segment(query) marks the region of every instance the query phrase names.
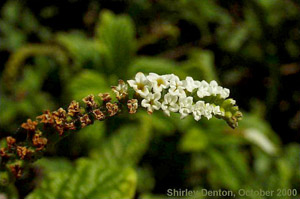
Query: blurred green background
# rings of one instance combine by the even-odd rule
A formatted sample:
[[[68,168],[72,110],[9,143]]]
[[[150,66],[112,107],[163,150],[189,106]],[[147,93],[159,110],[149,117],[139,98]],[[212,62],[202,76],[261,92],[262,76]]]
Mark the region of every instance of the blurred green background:
[[[167,198],[167,190],[171,188],[195,190],[207,189],[216,190],[231,190],[237,193],[239,189],[256,190],[296,190],[300,194],[300,39],[300,2],[295,0],[142,0],[42,0],[0,0],[0,68],[1,82],[0,95],[0,146],[4,144],[3,138],[14,132],[27,117],[33,119],[47,109],[54,110],[60,107],[67,107],[71,99],[81,100],[85,95],[109,91],[111,85],[116,85],[119,78],[130,79],[138,72],[174,73],[182,78],[188,75],[195,79],[216,80],[223,86],[231,89],[231,95],[237,102],[244,115],[239,127],[234,131],[223,122],[217,119],[194,121],[192,117],[182,120],[176,115],[168,118],[159,111],[150,116],[143,111],[131,116],[126,115],[93,125],[64,139],[54,148],[48,149],[45,157],[33,165],[31,173],[9,186],[0,180],[0,198],[25,198],[29,199],[48,198],[88,198],[113,199],[135,198],[144,199]],[[287,194],[277,198],[297,198]],[[268,198],[263,196],[249,196],[249,198]],[[192,198],[207,198],[199,195]]]

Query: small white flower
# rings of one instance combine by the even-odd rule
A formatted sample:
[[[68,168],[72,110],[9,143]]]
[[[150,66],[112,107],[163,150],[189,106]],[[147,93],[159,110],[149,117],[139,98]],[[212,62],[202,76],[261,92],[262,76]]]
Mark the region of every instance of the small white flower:
[[[178,96],[170,95],[172,94],[168,93],[164,96],[164,101],[161,106],[162,109],[166,115],[170,116],[170,111],[173,112],[177,112],[179,110],[179,106],[177,102],[178,102]]]
[[[161,93],[150,93],[145,97],[146,98],[142,100],[141,105],[143,107],[147,108],[147,112],[150,114],[152,114],[154,110],[159,110],[161,106],[161,103],[158,101],[161,97]]]
[[[119,80],[119,82],[118,86],[114,87],[117,88],[114,90],[121,92],[127,92],[128,88],[128,86],[123,80]]]
[[[145,98],[149,93],[151,88],[151,84],[149,80],[147,79],[143,73],[139,72],[138,72],[135,77],[135,80],[129,80],[127,81],[130,86],[142,97]]]
[[[198,85],[197,97],[198,96],[200,98],[202,98],[206,96],[210,96],[209,88],[209,84],[204,80],[199,83],[199,81],[194,84]]]
[[[156,94],[156,92],[160,92],[163,90],[161,89],[166,89],[169,85],[169,81],[168,83],[167,78],[166,76],[161,76],[155,73],[150,73],[147,77],[147,78],[152,84],[153,90]]]
[[[165,79],[167,82],[168,80],[168,84],[171,78],[172,78],[174,74],[167,74],[166,75],[162,75]]]
[[[187,78],[186,76],[186,79],[182,81],[183,85],[183,86],[187,91],[192,92],[196,87],[197,89],[197,85],[195,84],[198,84],[194,82],[193,78],[188,76]]]
[[[125,98],[128,94],[128,86],[123,80],[119,80],[119,82],[118,86],[112,86],[112,91],[116,94],[116,98],[120,100],[120,99]]]
[[[210,82],[209,86],[209,90],[210,94],[216,96],[218,93],[219,95],[220,88],[215,80],[214,80]]]
[[[172,74],[169,81],[170,81],[170,85],[169,92],[170,94],[175,95],[181,97],[186,97],[186,93],[185,93],[182,81],[180,81],[179,77],[175,75]]]
[[[224,110],[218,105],[213,103],[211,104],[201,100],[194,103],[191,94],[196,89],[198,98],[203,98],[209,96],[216,96],[224,99],[228,98],[230,93],[229,89],[219,86],[217,82],[213,80],[209,83],[205,81],[201,81],[195,80],[191,77],[186,77],[186,79],[181,81],[178,76],[173,74],[161,75],[154,73],[150,73],[147,77],[142,73],[137,73],[134,80],[128,80],[129,86],[131,87],[142,97],[141,106],[147,108],[148,113],[152,114],[154,110],[162,109],[166,115],[170,116],[170,112],[179,112],[181,116],[181,119],[192,113],[195,120],[199,120],[203,117],[210,119],[213,115],[218,116],[224,116]],[[119,93],[127,90],[126,85],[118,85],[117,87],[113,87],[114,92],[118,95]],[[235,100],[231,99],[225,100],[225,105],[235,105]],[[163,100],[159,99],[163,96]]]
[[[223,99],[224,99],[228,98],[230,94],[230,90],[226,88],[223,88],[220,94]]]
[[[188,96],[190,97],[185,97],[179,98],[179,104],[180,108],[179,111],[181,115],[181,119],[182,119],[191,113],[193,108],[193,97]]]
[[[212,118],[212,114],[213,108],[209,103],[206,103],[204,109],[203,113],[204,117],[206,117],[208,120]]]
[[[202,118],[201,117],[203,114],[205,108],[205,104],[204,101],[197,101],[195,105],[193,107],[193,115],[195,120],[198,121]]]
[[[194,81],[195,88],[199,88],[201,85],[202,84],[201,81],[195,80]]]
[[[212,106],[213,111],[212,109],[212,111],[214,115],[219,115],[223,116],[225,114],[220,110],[220,106]]]

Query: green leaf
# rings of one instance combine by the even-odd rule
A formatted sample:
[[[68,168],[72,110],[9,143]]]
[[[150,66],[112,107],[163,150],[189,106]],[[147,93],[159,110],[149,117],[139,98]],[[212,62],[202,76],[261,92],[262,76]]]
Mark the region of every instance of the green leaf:
[[[43,158],[41,159],[40,159],[36,162],[33,164],[36,166],[47,172],[64,172],[68,171],[72,169],[72,165],[71,162],[66,159],[62,158]]]
[[[105,66],[107,71],[105,72],[113,73],[117,69],[120,75],[120,78],[124,78],[126,74],[126,69],[129,65],[135,53],[136,49],[135,31],[133,21],[129,17],[125,15],[117,16],[112,13],[113,12],[107,11],[103,11],[100,16],[100,21],[96,28],[96,38],[100,41],[100,45],[104,45],[106,48],[106,52],[103,54],[106,61],[107,65]]]
[[[124,168],[116,167],[107,167],[98,161],[87,159],[79,159],[76,163],[75,167],[64,171],[54,171],[49,170],[45,172],[45,175],[40,186],[28,195],[25,199],[56,199],[60,198],[69,199],[87,199],[93,198],[98,199],[102,198],[109,199],[128,199],[133,198],[136,186],[136,174],[134,170],[128,167]]]
[[[242,45],[246,42],[249,37],[249,27],[248,27],[245,25],[239,25],[241,26],[233,27],[228,27],[225,29],[219,29],[218,33],[218,42],[221,47],[226,50],[230,52],[236,52],[241,49]]]
[[[137,173],[138,178],[137,191],[141,193],[144,193],[149,192],[154,188],[155,184],[155,180],[152,172],[150,168],[146,167],[142,167],[144,168],[138,168]]]
[[[180,141],[180,150],[186,152],[190,152],[203,151],[207,146],[209,142],[208,143],[208,139],[205,133],[202,129],[198,128],[192,128],[185,133]]]
[[[200,1],[194,0],[190,0],[186,1],[176,1],[178,2],[177,6],[180,11],[181,16],[190,22],[195,24],[201,32],[202,37],[208,40],[204,42],[209,42],[212,38],[212,34],[209,27],[209,23],[216,23],[221,28],[225,28],[227,25],[232,23],[232,21],[231,16],[227,13],[225,9],[218,5],[216,1],[214,0],[204,0]]]
[[[239,177],[234,168],[233,164],[228,158],[224,157],[224,154],[214,149],[211,149],[208,154],[210,157],[212,162],[211,163],[210,167],[209,174],[208,173],[210,183],[218,187],[223,187],[230,190],[236,190],[238,189],[241,182],[240,181]]]
[[[211,51],[205,50],[192,50],[189,55],[189,59],[182,65],[185,70],[186,71],[190,74],[192,74],[192,77],[199,80],[203,79],[209,81],[218,79],[216,73],[214,61],[214,55]]]
[[[182,78],[186,75],[183,71],[179,69],[173,61],[167,59],[151,57],[139,57],[130,65],[129,72],[129,76],[132,77],[138,72],[142,72],[147,73],[154,72],[162,75],[172,73],[177,75],[181,77]]]
[[[147,194],[143,194],[138,198],[141,199],[170,199],[170,197],[165,195],[161,195]]]
[[[153,127],[154,131],[164,135],[169,135],[173,134],[176,130],[176,128],[175,124],[171,121],[169,117],[167,117],[164,113],[160,112],[154,112],[156,113],[152,114]]]
[[[72,99],[78,100],[80,101],[85,97],[90,94],[98,95],[99,93],[110,92],[110,90],[105,79],[103,75],[98,73],[98,72],[91,70],[83,70],[76,76],[71,80],[69,86],[69,90],[71,94]]]
[[[56,40],[68,50],[75,64],[75,67],[78,68],[84,67],[89,68],[97,68],[102,65],[101,58],[100,53],[101,55],[101,50],[99,46],[95,41],[88,38],[82,33],[80,32],[74,32],[72,33],[60,33],[56,36]]]
[[[140,126],[135,124],[133,125],[123,125],[121,129],[118,130],[118,132],[114,132],[112,136],[107,139],[103,141],[100,150],[94,150],[91,154],[91,156],[101,161],[101,164],[110,165],[132,165],[138,161],[147,149],[150,138],[150,134],[149,117],[145,116],[141,116],[144,120],[148,120],[143,122],[142,122]]]
[[[3,19],[4,19],[11,23],[15,23],[19,20],[19,16],[21,12],[20,12],[22,8],[21,9],[21,4],[17,1],[10,1],[6,3],[1,10],[1,12]]]
[[[99,149],[99,144],[104,138],[105,129],[104,122],[95,122],[94,124],[86,127],[80,130],[80,132],[75,135],[75,140],[72,141],[73,145],[73,148],[74,152],[89,151],[93,149]]]

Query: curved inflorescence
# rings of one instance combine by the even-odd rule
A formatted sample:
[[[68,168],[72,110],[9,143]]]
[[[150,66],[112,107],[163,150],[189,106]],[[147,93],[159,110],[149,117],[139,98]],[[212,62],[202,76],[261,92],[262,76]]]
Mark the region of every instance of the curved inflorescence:
[[[155,110],[162,109],[166,115],[170,116],[170,112],[176,113],[180,113],[182,119],[191,114],[197,122],[203,117],[209,119],[213,116],[225,119],[231,127],[235,128],[238,124],[238,120],[240,120],[242,116],[241,112],[238,111],[238,107],[235,104],[235,100],[231,99],[227,99],[230,93],[229,89],[218,86],[217,81],[212,81],[209,83],[204,80],[202,81],[195,80],[191,77],[188,77],[184,80],[180,80],[179,77],[173,74],[163,75],[159,75],[151,72],[147,77],[142,72],[137,73],[134,80],[128,80],[129,86],[133,88],[136,93],[142,98],[141,102],[141,106],[148,109],[147,110],[150,115]]]
[[[184,80],[180,80],[175,74],[161,75],[151,73],[146,76],[140,72],[136,74],[134,81],[129,79],[127,85],[122,79],[117,86],[112,86],[112,90],[115,94],[115,100],[107,93],[100,93],[97,97],[90,95],[82,99],[84,106],[81,106],[79,102],[72,101],[66,110],[62,108],[52,112],[46,110],[42,115],[37,116],[35,120],[28,119],[27,122],[23,123],[16,133],[6,138],[6,147],[0,148],[0,171],[7,168],[17,178],[21,177],[28,164],[40,158],[48,146],[55,143],[70,133],[92,124],[96,121],[102,121],[123,112],[136,113],[140,106],[146,108],[148,113],[151,114],[156,110],[162,110],[165,114],[169,116],[173,113],[179,113],[182,119],[189,115],[193,115],[194,119],[198,121],[203,117],[210,119],[213,115],[217,118],[223,119],[233,128],[237,127],[239,119],[243,116],[235,104],[235,100],[229,98],[229,90],[218,85],[216,81],[207,82],[194,80],[189,76]]]

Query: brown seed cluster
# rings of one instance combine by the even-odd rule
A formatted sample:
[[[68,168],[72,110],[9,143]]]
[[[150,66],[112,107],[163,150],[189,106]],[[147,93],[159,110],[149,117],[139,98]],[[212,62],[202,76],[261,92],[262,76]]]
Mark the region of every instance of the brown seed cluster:
[[[75,116],[79,114],[80,112],[80,107],[78,102],[74,101],[72,101],[68,108],[68,115],[71,116]]]
[[[32,139],[32,142],[34,146],[35,146],[37,151],[39,151],[43,149],[47,143],[48,142],[47,138],[42,137],[41,138],[39,134],[35,134]]]
[[[17,146],[17,153],[19,157],[20,157],[23,161],[28,154],[29,156],[30,151],[25,147],[19,146]]]
[[[129,113],[132,114],[136,113],[136,112],[138,108],[138,100],[136,99],[130,99],[129,101],[128,99],[127,106],[129,110]]]
[[[70,130],[68,129],[73,129],[69,124],[66,128],[65,122],[66,124],[67,115],[69,115],[69,113],[67,114],[65,110],[63,108],[59,108],[58,110],[51,113],[49,110],[45,111],[44,114],[41,115],[36,118],[42,123],[47,124],[54,127],[59,134],[59,135],[63,135],[65,129]],[[74,100],[69,107],[76,107],[76,103]],[[72,110],[71,114],[74,114],[74,109],[70,109]],[[77,111],[76,109],[75,112]]]
[[[97,107],[97,105],[94,99],[94,95],[88,95],[87,97],[83,98],[83,101],[88,107],[93,108]]]
[[[76,130],[76,126],[75,126],[74,122],[69,122],[71,123],[65,123],[65,129],[68,130]]]
[[[109,93],[99,93],[98,95],[103,102],[105,103],[110,102],[112,98],[111,97]]]
[[[9,136],[7,137],[6,138],[7,145],[9,149],[12,148],[15,143],[16,143],[16,139],[12,138],[14,137]]]
[[[81,127],[83,128],[88,125],[92,123],[92,122],[89,117],[88,114],[83,115],[85,116],[80,117]]]
[[[110,117],[116,115],[117,114],[119,109],[117,104],[115,103],[108,102],[107,104],[106,102],[106,108]]]
[[[101,100],[101,104],[98,104],[95,100],[94,95],[89,95],[81,100],[86,104],[86,108],[81,108],[78,102],[72,101],[68,107],[67,111],[62,108],[52,112],[48,110],[44,111],[42,115],[36,117],[36,122],[29,119],[21,125],[20,131],[26,131],[27,135],[26,140],[17,140],[11,136],[6,137],[7,147],[1,148],[0,151],[0,156],[6,163],[10,162],[9,168],[16,178],[21,177],[23,169],[20,163],[12,163],[11,159],[26,161],[39,157],[38,155],[34,155],[34,153],[42,153],[49,141],[47,136],[51,133],[52,129],[56,130],[58,134],[62,136],[67,130],[74,130],[83,128],[93,123],[94,119],[101,121],[109,117],[115,116],[119,112],[121,111],[123,106],[128,107],[130,113],[132,114],[136,112],[138,107],[138,103],[137,99],[132,99],[127,101],[127,84],[121,79],[118,86],[111,88],[116,94],[117,102],[111,102],[112,99],[109,93],[101,93],[98,95]],[[45,133],[45,134],[40,130],[40,126],[42,126]]]
[[[97,109],[93,110],[93,113],[96,119],[100,121],[105,119],[105,114],[101,111],[99,110],[101,109]]]
[[[40,120],[41,123],[48,124],[53,124],[54,122],[54,120],[52,114],[49,110],[44,111],[44,114],[41,115],[37,117],[35,117],[39,120]]]
[[[11,171],[14,175],[16,178],[20,178],[22,175],[22,170],[23,170],[19,164],[15,164],[17,165],[11,165],[9,166]]]
[[[55,111],[52,113],[53,117],[54,120],[57,125],[59,125],[63,124],[66,118],[66,111],[62,108],[60,108],[56,111]]]
[[[38,123],[35,121],[30,120],[32,119],[28,119],[27,122],[22,124],[21,127],[29,131],[35,131],[36,127]]]
[[[0,156],[3,157],[8,157],[7,152],[6,154],[6,150],[3,146],[0,150]]]

